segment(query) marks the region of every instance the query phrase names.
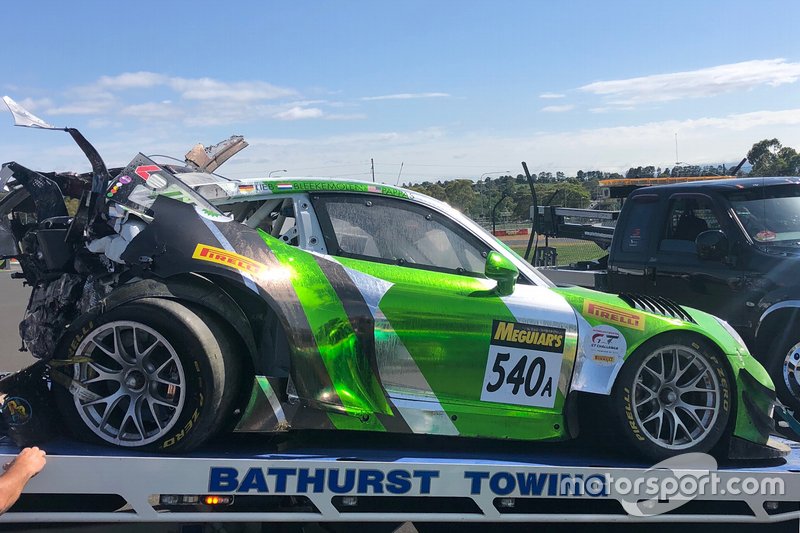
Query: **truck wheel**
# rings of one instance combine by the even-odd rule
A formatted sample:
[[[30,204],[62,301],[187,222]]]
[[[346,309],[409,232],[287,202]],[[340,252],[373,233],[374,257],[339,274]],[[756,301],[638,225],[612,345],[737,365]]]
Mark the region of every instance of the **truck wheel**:
[[[800,413],[800,339],[788,337],[785,335],[778,335],[772,343],[768,352],[770,359],[765,366],[773,380],[779,400],[796,413]]]
[[[716,445],[725,432],[730,414],[731,382],[730,372],[712,345],[700,337],[683,333],[668,333],[649,340],[636,350],[624,364],[615,382],[610,399],[612,426],[628,445],[647,458],[657,461],[679,454],[693,452],[708,452]]]
[[[76,437],[136,449],[170,452],[182,452],[195,448],[212,436],[231,414],[233,402],[237,396],[239,365],[224,329],[207,313],[166,299],[142,299],[115,308],[97,318],[70,329],[53,364],[54,396],[67,425]]]

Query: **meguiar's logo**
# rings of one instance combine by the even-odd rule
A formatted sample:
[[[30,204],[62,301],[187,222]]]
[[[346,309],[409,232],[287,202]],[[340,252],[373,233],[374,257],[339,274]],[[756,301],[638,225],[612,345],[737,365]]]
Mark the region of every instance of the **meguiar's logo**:
[[[606,322],[642,331],[645,329],[645,317],[640,314],[623,310],[618,308],[590,301],[584,301],[583,310],[584,315],[592,316],[600,319]]]
[[[494,320],[493,323],[491,344],[532,349],[549,352],[564,353],[564,339],[565,333],[564,329],[532,325],[523,323],[499,321]]]
[[[215,263],[242,271],[252,275],[256,275],[268,267],[263,264],[241,255],[219,248],[203,244],[198,244],[195,249],[192,258],[204,261]]]

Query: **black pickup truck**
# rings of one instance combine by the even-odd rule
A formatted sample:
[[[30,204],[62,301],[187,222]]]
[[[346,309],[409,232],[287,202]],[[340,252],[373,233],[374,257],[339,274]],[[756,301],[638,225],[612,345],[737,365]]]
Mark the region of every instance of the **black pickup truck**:
[[[580,264],[565,268],[544,268],[539,270],[556,284],[584,286],[626,295],[638,305],[669,308],[672,301],[709,312],[725,320],[740,334],[752,353],[760,359],[773,378],[781,400],[796,411],[800,410],[800,177],[774,177],[715,180],[644,187],[631,192],[620,212],[606,256],[597,262]]]

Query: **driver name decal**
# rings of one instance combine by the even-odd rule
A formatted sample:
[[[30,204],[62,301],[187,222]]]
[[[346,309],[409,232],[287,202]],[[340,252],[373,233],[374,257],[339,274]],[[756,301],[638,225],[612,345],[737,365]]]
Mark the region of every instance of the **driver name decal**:
[[[481,395],[481,401],[551,408],[554,404],[557,386],[563,357],[565,329],[495,320],[492,327],[492,333]]]
[[[210,262],[233,268],[253,275],[256,275],[267,267],[263,264],[241,255],[219,248],[203,244],[198,244],[195,249],[192,258],[198,260]]]

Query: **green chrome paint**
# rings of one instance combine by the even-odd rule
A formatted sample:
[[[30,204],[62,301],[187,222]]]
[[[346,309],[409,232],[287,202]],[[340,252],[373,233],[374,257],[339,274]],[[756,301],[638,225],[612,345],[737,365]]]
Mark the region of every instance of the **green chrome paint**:
[[[286,244],[259,229],[260,234],[281,264],[292,272],[291,281],[312,330],[324,368],[318,370],[327,372],[331,379],[336,393],[348,414],[377,413],[392,414],[380,385],[369,364],[368,356],[364,353],[343,306],[334,289],[311,254]],[[319,397],[324,398],[325,391],[320,391]],[[314,371],[314,369],[306,369],[302,371]]]
[[[507,296],[513,294],[516,281],[519,275],[519,271],[511,261],[501,254],[495,251],[490,251],[486,259],[485,274],[487,278],[497,281],[497,291],[500,296]]]
[[[365,183],[344,181],[322,180],[300,180],[291,178],[286,180],[268,181],[261,182],[274,194],[304,192],[341,192],[374,193],[402,198],[408,198],[408,194],[402,189],[381,184],[370,185]],[[279,188],[278,184],[291,184],[292,188]]]
[[[497,403],[485,403],[480,400],[491,336],[492,320],[515,321],[515,317],[493,290],[487,289],[482,279],[345,258],[338,259],[345,266],[393,283],[378,305],[418,367],[456,428],[461,435],[523,439],[557,439],[565,436],[562,412],[565,398],[560,390],[556,391],[556,400],[552,409]]]

